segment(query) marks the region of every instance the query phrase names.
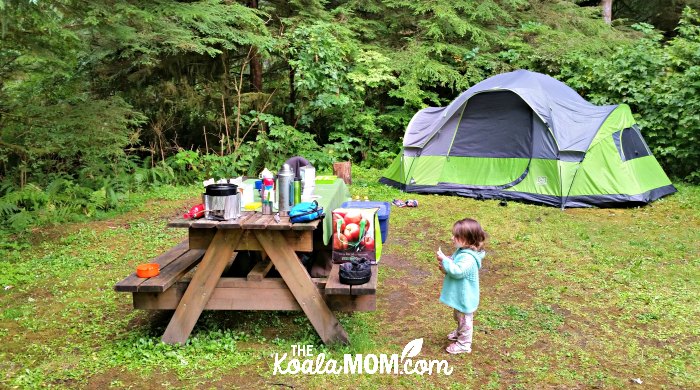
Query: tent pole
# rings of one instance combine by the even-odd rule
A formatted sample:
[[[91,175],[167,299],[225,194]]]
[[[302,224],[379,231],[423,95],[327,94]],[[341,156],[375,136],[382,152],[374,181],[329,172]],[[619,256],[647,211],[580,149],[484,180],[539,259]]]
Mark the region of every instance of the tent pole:
[[[564,209],[564,205],[568,199],[571,189],[572,188],[579,169],[582,163],[585,158],[585,153],[584,156],[578,164],[574,173],[571,183],[569,187],[565,198],[563,198],[562,209],[563,211]]]
[[[422,152],[422,148],[421,150],[417,152],[416,156],[414,156],[410,166],[404,177],[404,192],[408,192],[408,186],[410,183],[410,179],[408,178],[408,174],[413,171],[412,170],[413,166],[418,157],[420,157],[420,156]],[[404,165],[403,161],[402,163],[402,167],[401,167],[403,170]],[[405,153],[402,157],[402,160],[405,156]]]
[[[561,202],[560,206],[562,212],[565,208],[565,204],[563,192],[563,182],[562,175],[561,160],[559,154],[557,157],[559,172],[560,192],[560,198]]]

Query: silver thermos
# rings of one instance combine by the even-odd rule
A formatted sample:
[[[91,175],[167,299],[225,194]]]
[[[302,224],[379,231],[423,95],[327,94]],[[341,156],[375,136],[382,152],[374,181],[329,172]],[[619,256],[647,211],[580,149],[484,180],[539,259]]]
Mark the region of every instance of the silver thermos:
[[[291,208],[294,204],[294,173],[288,164],[284,164],[282,168],[278,173],[278,196],[279,212],[280,216],[288,216]]]

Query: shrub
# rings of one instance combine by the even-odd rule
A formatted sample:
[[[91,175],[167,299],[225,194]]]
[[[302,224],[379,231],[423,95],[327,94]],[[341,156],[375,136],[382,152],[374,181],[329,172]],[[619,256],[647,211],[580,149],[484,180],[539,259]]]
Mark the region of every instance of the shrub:
[[[645,34],[636,44],[620,47],[608,58],[588,58],[577,54],[568,58],[563,67],[560,78],[596,104],[606,104],[627,103],[638,116],[638,120],[647,141],[664,168],[672,175],[691,182],[700,183],[700,149],[698,141],[698,132],[700,128],[700,53],[700,19],[697,12],[687,7],[677,29],[678,35],[666,43],[662,40],[663,36],[647,24],[637,24],[633,27]]]

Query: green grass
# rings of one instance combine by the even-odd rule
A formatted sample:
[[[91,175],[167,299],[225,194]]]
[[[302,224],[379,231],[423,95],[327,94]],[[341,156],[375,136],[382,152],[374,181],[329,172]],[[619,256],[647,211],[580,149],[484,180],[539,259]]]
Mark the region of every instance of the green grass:
[[[443,196],[406,194],[376,183],[379,172],[354,168],[352,195],[369,196],[372,200],[419,199],[419,208],[391,208],[389,240],[384,248],[376,312],[338,314],[353,343],[348,346],[324,346],[303,314],[292,312],[204,312],[186,346],[170,346],[159,342],[171,313],[134,311],[128,294],[113,292],[112,285],[132,271],[135,265],[166,250],[184,238],[185,230],[165,228],[165,220],[182,213],[198,196],[198,188],[164,188],[136,197],[128,211],[104,216],[99,220],[41,228],[0,248],[0,387],[179,388],[219,387],[264,388],[291,386],[306,388],[502,388],[577,387],[628,388],[633,377],[654,388],[696,388],[700,386],[700,219],[700,187],[678,185],[679,193],[642,208],[561,210],[510,202],[506,208],[495,202]],[[481,276],[482,301],[475,317],[474,353],[452,357],[443,352],[445,335],[453,328],[450,309],[437,301],[441,280],[432,251],[439,246],[449,248],[450,227],[456,219],[468,216],[478,219],[490,235]],[[272,376],[272,354],[290,352],[293,344],[314,344],[314,351],[342,361],[343,354],[399,353],[410,340],[423,337],[422,359],[447,359],[454,370],[452,376],[360,375]]]

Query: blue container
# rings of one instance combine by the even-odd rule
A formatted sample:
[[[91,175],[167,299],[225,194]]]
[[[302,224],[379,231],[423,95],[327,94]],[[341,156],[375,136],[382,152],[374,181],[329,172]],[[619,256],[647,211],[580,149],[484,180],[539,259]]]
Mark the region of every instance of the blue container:
[[[390,205],[388,202],[374,201],[350,201],[342,203],[341,208],[379,208],[377,215],[379,220],[382,239],[382,243],[386,243],[385,242],[388,236],[388,232],[390,212]]]

